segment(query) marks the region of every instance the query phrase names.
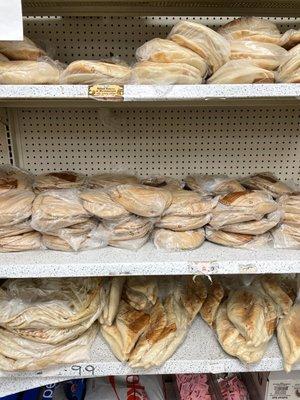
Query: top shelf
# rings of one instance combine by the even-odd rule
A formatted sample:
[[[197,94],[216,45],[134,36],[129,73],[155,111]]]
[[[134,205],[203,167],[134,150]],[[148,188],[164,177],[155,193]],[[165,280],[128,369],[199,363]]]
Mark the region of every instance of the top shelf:
[[[178,16],[211,16],[215,15],[224,16],[245,16],[249,15],[262,16],[266,16],[295,17],[300,16],[300,0],[242,0],[238,1],[232,0],[169,0],[23,0],[23,14],[29,16],[55,15],[64,16],[90,16],[113,15],[121,15],[140,16],[144,15],[159,16],[167,15]]]

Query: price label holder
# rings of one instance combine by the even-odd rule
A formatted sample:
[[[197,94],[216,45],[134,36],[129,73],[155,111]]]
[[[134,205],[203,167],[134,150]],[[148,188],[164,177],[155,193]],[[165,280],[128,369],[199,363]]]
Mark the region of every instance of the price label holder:
[[[88,92],[89,96],[96,100],[103,101],[117,101],[119,102],[124,101],[124,87],[119,85],[92,85],[94,86],[89,86]]]
[[[0,41],[10,41],[23,40],[23,29],[22,6],[22,0],[0,0]]]

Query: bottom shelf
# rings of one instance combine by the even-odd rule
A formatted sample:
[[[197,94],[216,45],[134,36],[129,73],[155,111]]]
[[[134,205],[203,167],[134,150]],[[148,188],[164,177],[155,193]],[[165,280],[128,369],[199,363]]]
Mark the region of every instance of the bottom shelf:
[[[208,326],[199,318],[197,318],[190,330],[185,341],[175,354],[162,366],[154,369],[147,370],[133,369],[117,360],[101,337],[97,337],[91,351],[91,359],[89,362],[79,363],[75,365],[64,365],[37,372],[21,372],[15,373],[1,372],[0,377],[0,395],[4,395],[9,387],[13,387],[15,391],[22,390],[25,386],[32,387],[41,385],[45,382],[51,382],[83,377],[88,378],[96,376],[136,374],[160,374],[193,373],[209,372],[211,373],[234,372],[263,371],[275,371],[283,369],[282,357],[275,336],[271,341],[267,351],[262,361],[252,365],[246,365],[241,363],[238,359],[228,356],[221,348],[215,336]],[[300,364],[294,368],[300,370]]]

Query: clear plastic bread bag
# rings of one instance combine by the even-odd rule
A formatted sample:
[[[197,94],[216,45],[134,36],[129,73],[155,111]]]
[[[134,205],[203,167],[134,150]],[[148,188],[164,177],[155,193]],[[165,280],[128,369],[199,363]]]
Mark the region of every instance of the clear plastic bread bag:
[[[264,234],[258,235],[252,235],[227,232],[220,230],[211,229],[208,225],[205,229],[205,236],[208,241],[221,245],[229,247],[239,248],[244,249],[255,250],[270,243],[272,239],[271,235],[268,232]]]
[[[33,188],[36,193],[39,193],[46,190],[71,189],[72,188],[82,188],[85,184],[86,178],[83,174],[71,171],[59,171],[57,172],[50,172],[37,175],[34,179]]]
[[[224,195],[231,192],[238,192],[246,189],[240,184],[236,178],[225,175],[210,175],[196,174],[192,174],[185,177],[184,181],[187,187],[191,190],[195,191],[203,196],[220,195]]]
[[[277,82],[286,83],[299,83],[300,81],[300,52],[294,52],[296,53],[289,56],[281,63],[276,72],[276,80]]]
[[[180,232],[176,232],[168,229],[158,228],[154,230],[152,236],[153,242],[156,248],[162,250],[173,252],[173,251],[177,251],[192,250],[196,249],[202,245],[205,239],[205,234],[202,228],[194,230]]]
[[[286,248],[299,250],[300,248],[300,226],[295,226],[283,223],[276,228],[272,230],[272,234],[275,248]]]
[[[99,189],[118,185],[127,184],[140,184],[140,180],[139,177],[133,174],[130,174],[126,171],[119,171],[115,172],[111,172],[99,173],[92,175],[87,178],[87,187],[91,189]]]
[[[295,29],[291,29],[287,31],[282,35],[282,36],[280,45],[287,49],[289,49],[293,48],[299,44],[300,44],[300,29],[296,30]]]
[[[117,59],[110,60],[81,60],[75,61],[68,65],[61,75],[60,80],[60,84],[82,84],[93,85],[97,84],[102,85],[122,85],[129,82],[131,74],[131,68],[129,67],[123,62]]]
[[[27,232],[13,236],[7,236],[0,238],[0,253],[7,252],[20,252],[32,250],[38,250],[43,248],[41,240],[41,236],[39,232],[31,231]]]
[[[33,41],[28,38],[24,36],[24,40],[20,41],[0,41],[0,53],[1,53],[11,60],[19,60],[36,61],[41,57],[46,56],[45,51],[36,45]]]
[[[11,165],[7,164],[0,166],[0,194],[7,192],[11,190],[17,190],[32,189],[33,179],[33,175],[26,171]]]

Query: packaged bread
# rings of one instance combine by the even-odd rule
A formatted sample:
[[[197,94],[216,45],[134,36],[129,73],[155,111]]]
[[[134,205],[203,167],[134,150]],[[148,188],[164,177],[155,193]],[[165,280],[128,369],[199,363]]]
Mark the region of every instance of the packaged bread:
[[[0,61],[9,61],[9,59],[1,53],[0,54]]]
[[[194,84],[201,84],[203,81],[203,76],[200,71],[196,68],[188,64],[180,63],[163,63],[147,61],[137,63],[132,70],[132,74],[130,83],[140,85],[174,85],[179,84],[183,85]]]
[[[212,214],[208,214],[200,216],[181,216],[170,214],[161,217],[155,224],[156,227],[159,228],[169,229],[175,231],[186,231],[191,230],[198,229],[209,223]]]
[[[138,184],[139,180],[136,176],[123,173],[103,173],[99,174],[96,174],[89,177],[88,177],[87,181],[87,185],[88,187],[93,189],[98,188],[103,188],[117,185],[128,184]]]
[[[89,215],[82,205],[79,198],[77,189],[61,189],[59,190],[46,191],[39,194],[35,199],[32,208],[32,227],[36,230],[45,233],[50,233],[58,229],[64,228],[87,221],[89,219]]]
[[[226,225],[256,220],[258,221],[263,218],[264,215],[271,213],[277,210],[278,206],[270,194],[262,190],[247,190],[239,192],[234,192],[220,197],[217,206],[213,209],[210,224],[214,229],[220,228]]]
[[[288,57],[286,58],[289,58],[300,53],[300,42],[299,44],[292,48],[288,51]]]
[[[250,60],[253,64],[261,68],[269,70],[275,70],[282,62],[287,55],[288,54],[286,50],[280,46],[270,43],[256,42],[249,40],[236,40],[230,42],[231,50],[231,60],[235,60],[244,59]]]
[[[24,36],[24,40],[20,41],[0,41],[0,52],[4,55],[11,60],[22,60],[35,61],[39,58],[47,54],[40,48],[30,39]]]
[[[183,185],[183,182],[177,179],[165,176],[157,176],[153,175],[155,176],[150,176],[146,178],[143,178],[140,183],[144,184],[143,185],[155,187],[159,187],[167,189],[172,190],[182,189]]]
[[[151,231],[153,227],[153,221],[147,218],[137,216],[132,214],[121,219],[111,220],[106,220],[102,221],[102,225],[108,232],[108,236],[109,240],[115,239],[122,240],[126,240],[135,239],[143,237]]]
[[[99,316],[99,320],[100,324],[105,325],[111,326],[114,322],[119,309],[120,302],[122,294],[124,284],[126,280],[126,277],[120,276],[113,276],[115,277],[110,277],[102,279],[101,291],[100,295],[101,311]]]
[[[80,196],[83,206],[88,212],[97,217],[103,219],[118,219],[129,216],[130,214],[122,205],[112,200],[107,190],[103,189],[90,189],[92,190],[87,190],[81,193]]]
[[[117,238],[109,238],[108,241],[108,245],[112,246],[113,247],[136,251],[145,245],[149,239],[150,233],[147,233],[145,236],[131,239],[123,240],[121,240]]]
[[[208,225],[205,229],[205,236],[208,241],[225,246],[238,248],[255,249],[258,247],[266,245],[271,239],[270,233],[266,233],[261,235],[254,235],[256,236],[245,234],[235,233],[231,233],[220,230],[211,229]]]
[[[145,277],[141,276],[136,276],[134,277],[128,277],[125,285],[124,292],[126,300],[131,306],[137,310],[148,310],[155,305],[158,297],[158,285],[157,278],[149,276]]]
[[[207,81],[207,83],[212,84],[244,84],[267,83],[272,83],[275,81],[275,77],[274,72],[262,68],[258,66],[250,60],[242,60],[233,60],[229,61],[217,70]]]
[[[0,252],[16,252],[32,250],[37,250],[41,248],[41,236],[39,232],[32,231],[20,234],[13,236],[8,236],[0,238]]]
[[[218,199],[209,197],[203,197],[199,194],[195,192],[186,190],[172,190],[172,202],[170,206],[164,211],[164,216],[168,216],[170,215],[174,216],[187,217],[196,217],[203,216],[211,212],[216,205],[217,205]]]
[[[136,57],[138,61],[149,61],[159,63],[181,63],[190,65],[198,69],[203,77],[207,76],[208,69],[208,65],[204,59],[200,55],[189,49],[181,46],[175,42],[167,39],[156,38],[147,42],[141,46],[136,50]]]
[[[300,81],[300,52],[299,52],[289,57],[288,57],[282,62],[278,68],[277,73],[277,80],[278,82],[287,83],[299,83]]]
[[[277,329],[277,336],[280,348],[283,356],[284,362],[284,368],[286,372],[290,372],[294,364],[300,360],[300,344],[299,340],[300,324],[300,303],[296,303],[289,312],[284,318],[280,319]]]
[[[120,64],[115,63],[92,60],[79,60],[73,62],[65,69],[61,75],[60,79],[60,83],[65,84],[103,84],[107,85],[114,84],[120,85],[125,84],[129,81],[131,72],[131,70],[128,66]]]
[[[168,189],[152,187],[143,185],[127,185],[121,185],[112,187],[109,191],[109,194],[112,200],[123,206],[126,210],[134,214],[144,217],[157,217],[162,215],[167,208],[171,205],[172,199],[172,194]]]
[[[54,172],[42,174],[35,177],[33,185],[35,192],[41,192],[46,190],[67,189],[75,188],[79,188],[83,186],[85,181],[85,177],[81,174],[71,171],[64,171],[60,172]]]
[[[292,193],[285,194],[279,197],[278,202],[280,206],[284,213],[299,214],[300,214],[300,192],[290,192]]]
[[[285,212],[283,218],[283,223],[290,225],[294,225],[299,227],[300,230],[300,213],[291,213]]]
[[[222,26],[218,29],[218,33],[225,37],[229,40],[249,40],[257,42],[281,44],[281,34],[276,25],[276,24],[268,20],[255,17],[241,17],[243,18],[238,18]]]
[[[218,309],[221,303],[224,299],[226,294],[225,289],[220,281],[214,278],[208,287],[207,296],[200,310],[200,314],[203,320],[211,327],[215,327],[215,321]]]
[[[204,196],[213,195],[222,195],[233,192],[239,192],[245,190],[243,186],[234,178],[230,178],[225,175],[212,175],[192,174],[194,175],[189,175],[183,180],[188,188]]]
[[[30,219],[29,219],[22,222],[13,225],[5,226],[0,226],[0,238],[2,238],[12,236],[16,236],[25,233],[32,232],[33,230],[31,226]]]
[[[0,61],[0,84],[13,84],[20,85],[43,84],[58,84],[60,72],[57,66],[53,63],[42,61]]]
[[[293,192],[292,188],[291,188],[286,184],[278,179],[275,175],[269,172],[260,172],[262,173],[257,173],[244,178],[241,180],[241,184],[247,188],[251,190],[263,190],[267,192],[276,198],[283,194]]]
[[[230,54],[230,46],[227,40],[216,32],[209,28],[199,23],[187,21],[179,21],[172,29],[169,35],[169,39],[184,47],[188,48],[200,55],[209,65],[211,68],[212,72],[216,72],[219,68],[229,60]]]
[[[12,191],[16,192],[18,190],[31,189],[33,180],[31,174],[16,167],[9,165],[0,165],[0,195],[7,192]]]
[[[202,229],[193,230],[181,232],[178,232],[166,229],[160,229],[154,230],[153,238],[154,244],[157,249],[162,249],[170,251],[192,250],[201,246],[204,241],[205,237],[204,230]]]
[[[272,232],[273,239],[275,248],[281,248],[300,249],[300,228],[299,226],[291,225],[283,223],[274,229]]]
[[[34,193],[28,189],[20,190],[16,189],[8,190],[8,185],[5,183],[4,193],[1,193],[1,181],[0,183],[0,225],[2,228],[8,226],[12,226],[23,222],[29,218],[32,214],[32,208],[35,197]]]
[[[300,29],[296,30],[295,29],[291,29],[287,31],[282,35],[281,44],[281,46],[286,47],[284,48],[289,49],[293,48],[299,44],[300,44]]]
[[[275,212],[268,214],[260,220],[256,221],[256,220],[252,221],[244,222],[222,226],[222,231],[229,232],[244,234],[249,235],[260,235],[265,233],[269,231],[277,225],[281,220],[283,215],[281,211],[275,211]]]

